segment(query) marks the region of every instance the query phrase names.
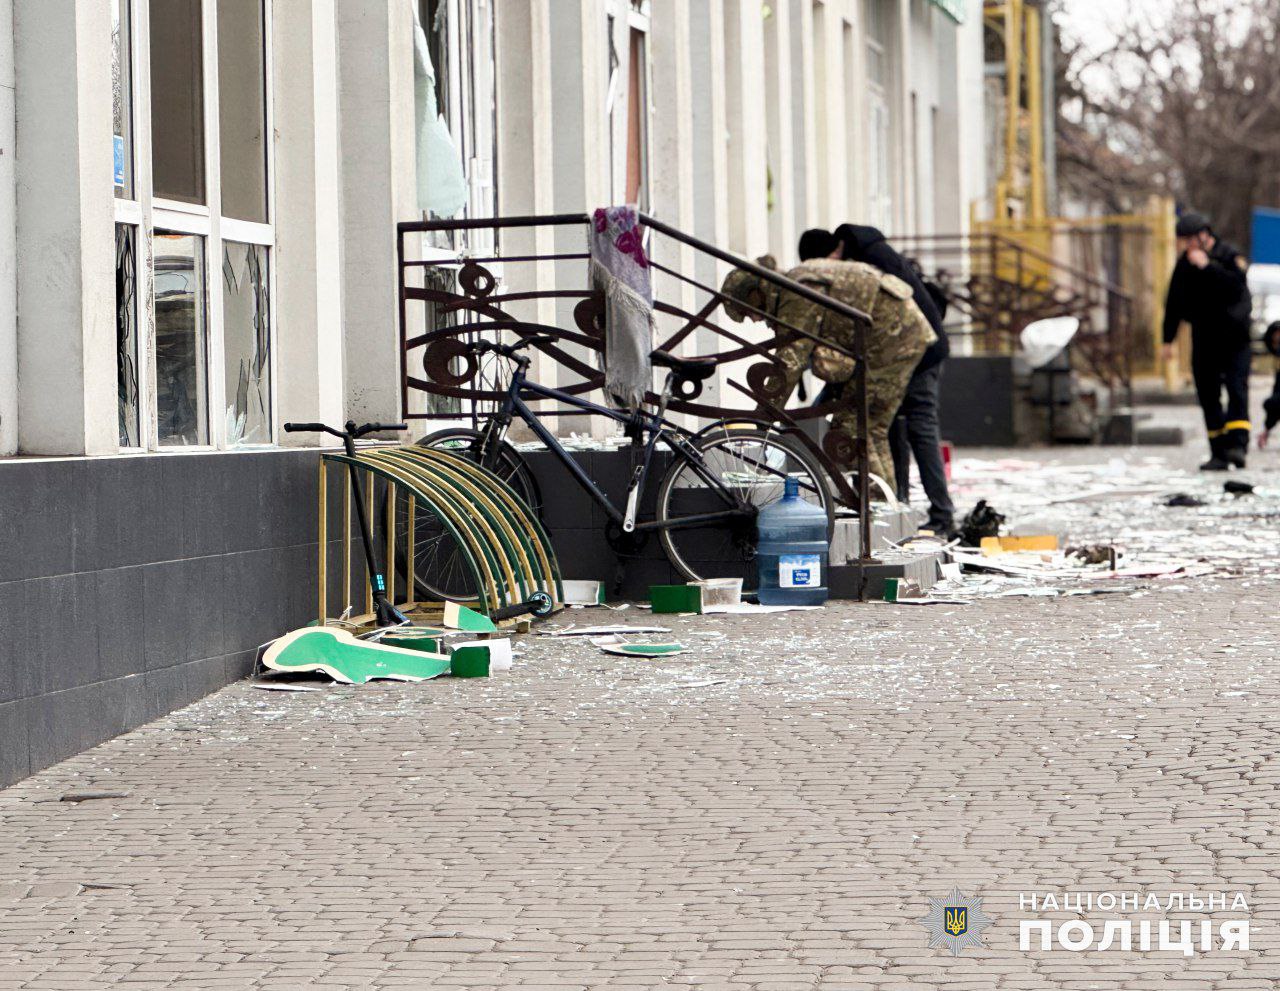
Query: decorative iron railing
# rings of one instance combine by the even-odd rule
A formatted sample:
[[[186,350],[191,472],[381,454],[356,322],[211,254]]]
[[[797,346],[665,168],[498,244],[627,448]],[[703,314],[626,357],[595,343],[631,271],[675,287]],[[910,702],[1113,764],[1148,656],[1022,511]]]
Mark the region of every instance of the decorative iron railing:
[[[649,216],[641,215],[654,277],[656,350],[715,362],[722,372],[708,396],[671,397],[666,410],[698,420],[766,423],[798,441],[824,465],[839,503],[858,511],[864,529],[862,547],[869,548],[866,369],[865,364],[867,315],[764,266],[742,259]],[[604,299],[588,284],[588,217],[586,213],[489,219],[408,222],[398,225],[399,301],[403,415],[407,419],[477,418],[504,395],[500,371],[473,355],[467,344],[478,339],[530,340],[545,359],[534,365],[533,376],[552,374],[560,391],[578,396],[604,388]],[[734,299],[733,306],[764,321],[740,326],[722,319],[721,277],[733,268],[743,269],[856,323],[854,347],[848,349]],[[798,336],[816,340],[857,362],[843,398],[788,409],[777,348]],[[497,248],[491,255],[459,259],[423,257],[421,234],[483,227],[494,229]],[[853,401],[861,440],[831,428],[819,444],[809,427]],[[539,417],[581,413],[543,407]],[[645,401],[655,405],[661,398],[651,390]]]

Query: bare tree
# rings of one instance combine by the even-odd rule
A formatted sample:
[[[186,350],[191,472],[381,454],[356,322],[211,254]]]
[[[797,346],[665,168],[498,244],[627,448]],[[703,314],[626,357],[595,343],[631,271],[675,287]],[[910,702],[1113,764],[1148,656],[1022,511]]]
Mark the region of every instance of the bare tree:
[[[1220,235],[1247,248],[1251,210],[1256,205],[1278,205],[1280,190],[1280,0],[1179,0],[1163,15],[1131,13],[1110,51],[1089,53],[1079,44],[1064,43],[1058,74],[1060,87],[1059,150],[1063,180],[1078,193],[1096,198],[1112,209],[1127,209],[1149,192],[1171,192],[1181,203],[1209,215]]]

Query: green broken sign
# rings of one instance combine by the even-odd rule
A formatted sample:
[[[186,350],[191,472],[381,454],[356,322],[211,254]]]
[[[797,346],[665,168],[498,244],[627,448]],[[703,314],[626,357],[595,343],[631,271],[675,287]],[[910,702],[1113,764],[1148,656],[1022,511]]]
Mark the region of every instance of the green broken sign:
[[[615,644],[603,644],[599,646],[606,653],[625,656],[644,657],[650,658],[674,655],[681,653],[686,649],[681,643],[647,643],[626,642]]]
[[[450,659],[444,655],[361,640],[346,631],[332,628],[307,628],[291,632],[273,642],[263,656],[263,665],[274,670],[296,672],[321,671],[337,681],[346,684],[363,684],[374,679],[382,679],[417,682],[449,673]]]

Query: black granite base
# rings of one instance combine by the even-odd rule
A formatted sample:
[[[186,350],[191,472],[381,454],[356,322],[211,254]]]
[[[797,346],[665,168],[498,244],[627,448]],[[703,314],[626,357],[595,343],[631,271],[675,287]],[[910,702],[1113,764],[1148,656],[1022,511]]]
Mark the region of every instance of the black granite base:
[[[312,450],[271,452],[133,456],[97,459],[0,461],[0,632],[0,787],[198,699],[250,671],[258,645],[314,616],[316,453]]]

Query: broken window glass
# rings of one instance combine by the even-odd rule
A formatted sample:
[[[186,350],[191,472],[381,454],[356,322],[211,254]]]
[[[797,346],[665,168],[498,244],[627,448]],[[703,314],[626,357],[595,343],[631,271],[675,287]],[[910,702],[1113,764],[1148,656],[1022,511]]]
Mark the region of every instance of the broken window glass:
[[[223,262],[223,331],[226,374],[226,413],[227,441],[230,446],[272,443],[272,418],[270,372],[271,333],[268,282],[268,249],[263,246],[225,241]]]
[[[136,293],[136,250],[137,228],[119,223],[116,227],[116,314],[118,381],[119,443],[122,448],[137,448],[143,446],[140,433],[138,351]]]
[[[438,103],[438,74],[432,59],[431,46],[421,25],[415,22],[414,39],[415,71],[415,104],[417,135],[417,178],[419,207],[426,215],[450,218],[458,215],[466,207],[467,187],[462,160],[449,128],[446,109],[442,109]]]
[[[205,238],[195,235],[156,231],[154,242],[155,324],[156,342],[156,408],[158,441],[161,446],[206,445],[208,440],[207,379],[207,302],[204,254]]]
[[[496,156],[496,74],[493,0],[417,0],[415,7],[415,98],[418,131],[419,203],[427,218],[496,216],[497,207],[495,166]],[[495,231],[479,228],[466,231],[437,231],[424,235],[423,242],[426,247],[484,255],[495,250]]]

